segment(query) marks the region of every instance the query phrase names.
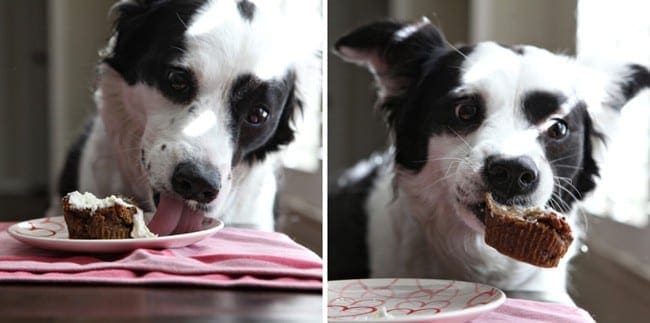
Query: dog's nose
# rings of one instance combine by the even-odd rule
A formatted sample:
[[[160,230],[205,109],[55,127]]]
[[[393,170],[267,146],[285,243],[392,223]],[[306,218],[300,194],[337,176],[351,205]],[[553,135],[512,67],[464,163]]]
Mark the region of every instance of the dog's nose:
[[[214,200],[217,196],[220,189],[220,174],[215,168],[202,166],[189,162],[182,162],[177,165],[173,173],[171,181],[173,190],[184,198],[202,203],[208,203]]]
[[[484,170],[487,184],[491,192],[495,193],[505,199],[521,195],[525,195],[533,191],[536,187],[538,183],[538,170],[533,160],[527,156],[520,156],[513,158],[507,158],[491,156],[486,159]]]

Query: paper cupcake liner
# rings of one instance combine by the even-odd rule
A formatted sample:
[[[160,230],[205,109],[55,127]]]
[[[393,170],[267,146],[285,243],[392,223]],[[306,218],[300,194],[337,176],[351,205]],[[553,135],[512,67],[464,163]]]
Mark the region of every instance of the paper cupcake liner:
[[[126,239],[130,238],[130,229],[119,228],[109,227],[89,227],[88,234],[92,239]]]
[[[554,230],[538,223],[522,221],[518,219],[509,219],[501,215],[494,214],[486,216],[486,225],[485,242],[496,249],[501,253],[516,259],[522,261],[541,267],[554,267],[558,265],[561,258],[568,251],[568,246],[558,235]]]

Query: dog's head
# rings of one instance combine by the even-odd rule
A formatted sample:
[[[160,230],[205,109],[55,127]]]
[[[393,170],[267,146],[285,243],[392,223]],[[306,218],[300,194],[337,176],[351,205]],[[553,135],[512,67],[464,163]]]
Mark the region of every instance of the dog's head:
[[[191,217],[200,220],[196,215],[208,211],[215,213],[232,189],[239,170],[264,161],[268,154],[291,142],[294,137],[292,120],[302,107],[302,85],[319,49],[313,39],[320,36],[300,21],[284,2],[239,0],[209,1],[127,0],[117,3],[113,9],[116,16],[114,34],[103,54],[102,78],[107,79],[112,74],[118,77],[111,86],[102,88],[102,97],[119,93],[121,105],[103,106],[100,111],[109,133],[117,137],[118,147],[137,164],[156,197],[160,199],[154,221],[163,221],[172,229],[173,223],[187,221]],[[176,230],[189,231],[196,228],[197,221],[185,228]]]
[[[594,188],[599,169],[594,156],[594,149],[604,138],[604,123],[616,116],[623,105],[640,90],[650,85],[650,75],[646,67],[631,64],[614,67],[607,71],[592,68],[574,59],[531,46],[507,46],[491,42],[485,42],[456,49],[451,47],[433,25],[425,19],[413,24],[382,22],[366,25],[341,38],[334,47],[343,59],[367,66],[375,76],[379,89],[379,107],[385,114],[393,135],[398,184],[432,206],[441,201],[454,204],[458,214],[465,223],[477,231],[481,230],[483,199],[485,192],[491,192],[497,201],[508,205],[537,206],[550,206],[565,212]]]

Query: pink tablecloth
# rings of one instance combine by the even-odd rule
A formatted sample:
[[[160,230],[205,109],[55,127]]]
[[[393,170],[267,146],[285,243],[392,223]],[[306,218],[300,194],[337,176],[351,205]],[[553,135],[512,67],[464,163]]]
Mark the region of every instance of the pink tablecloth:
[[[516,299],[507,299],[505,303],[497,309],[484,315],[477,319],[470,321],[473,323],[507,323],[511,322],[516,323],[578,323],[595,322],[585,310],[575,307],[566,305],[531,301]]]
[[[188,247],[161,250],[137,249],[129,253],[112,255],[80,254],[43,250],[27,245],[12,238],[5,229],[12,223],[0,223],[0,282],[55,282],[133,284],[175,284],[217,286],[250,286],[272,288],[317,290],[322,288],[322,261],[316,254],[280,233],[231,228],[225,228],[209,238]]]

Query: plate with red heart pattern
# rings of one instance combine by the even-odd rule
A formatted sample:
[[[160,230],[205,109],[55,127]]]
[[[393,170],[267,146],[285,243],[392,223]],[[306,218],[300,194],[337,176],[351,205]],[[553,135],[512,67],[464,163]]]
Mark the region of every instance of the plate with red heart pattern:
[[[391,279],[367,279],[328,281],[328,321],[335,322],[465,322],[498,308],[505,302],[506,296],[500,289],[483,284],[450,280],[389,278]]]

